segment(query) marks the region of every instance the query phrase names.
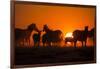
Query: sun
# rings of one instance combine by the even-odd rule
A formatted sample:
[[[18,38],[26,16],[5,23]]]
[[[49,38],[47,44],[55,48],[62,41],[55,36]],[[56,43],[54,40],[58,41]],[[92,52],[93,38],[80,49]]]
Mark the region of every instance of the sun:
[[[69,33],[66,33],[65,37],[72,37],[73,38],[72,32],[67,32]]]

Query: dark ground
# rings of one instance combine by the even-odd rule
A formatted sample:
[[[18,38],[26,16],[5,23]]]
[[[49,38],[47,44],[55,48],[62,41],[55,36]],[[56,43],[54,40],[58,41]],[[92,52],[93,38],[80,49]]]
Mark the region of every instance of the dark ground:
[[[15,65],[29,65],[33,64],[31,65],[37,64],[41,64],[56,63],[66,63],[73,62],[71,63],[76,62],[81,62],[90,61],[90,62],[95,60],[95,47],[91,46],[92,47],[83,47],[79,48],[69,47],[61,47],[55,46],[57,47],[30,47],[32,48],[24,47],[16,47],[15,50]]]

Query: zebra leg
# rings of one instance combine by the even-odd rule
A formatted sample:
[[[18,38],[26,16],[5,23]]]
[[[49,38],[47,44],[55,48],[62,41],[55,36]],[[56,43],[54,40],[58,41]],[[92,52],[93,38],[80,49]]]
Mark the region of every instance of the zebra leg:
[[[22,46],[25,46],[25,42],[23,38],[22,42]]]
[[[88,41],[85,41],[85,48],[86,46],[86,42]]]
[[[29,47],[29,42],[26,38],[26,46]]]
[[[65,46],[67,46],[67,41],[65,41]]]
[[[95,41],[93,37],[93,45],[95,45]]]
[[[81,41],[82,45],[83,48],[83,41]]]
[[[76,49],[76,45],[77,41],[74,41],[74,46]]]
[[[28,39],[26,39],[26,45],[29,46],[30,46],[30,40]]]
[[[31,46],[30,39],[28,39],[28,45]]]
[[[34,46],[37,46],[37,42],[34,42]]]
[[[44,47],[47,46],[48,43],[47,42],[43,42],[43,45]]]
[[[39,42],[37,42],[37,46],[39,46]]]
[[[51,42],[48,42],[48,46],[52,47],[51,46]]]
[[[45,46],[45,43],[43,41],[43,46]]]
[[[49,42],[49,46],[51,46],[51,42]]]
[[[27,47],[29,46],[29,42],[27,38],[25,43]]]
[[[74,45],[72,41],[71,43],[72,47]]]

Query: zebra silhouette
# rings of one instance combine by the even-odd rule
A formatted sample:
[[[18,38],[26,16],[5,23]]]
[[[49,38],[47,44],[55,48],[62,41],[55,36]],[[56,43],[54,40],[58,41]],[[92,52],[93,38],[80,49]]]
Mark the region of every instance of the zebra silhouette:
[[[53,43],[57,43],[58,42],[59,43],[62,39],[62,32],[59,30],[54,30],[48,29],[50,28],[46,25],[44,25],[43,30],[43,31],[47,32],[43,35],[42,40],[43,44],[47,43],[49,46],[52,46]]]
[[[74,40],[74,44],[75,48],[76,46],[77,41],[81,41],[82,45],[83,46],[87,46],[86,45],[88,34],[88,25],[87,27],[86,25],[84,30],[75,30],[73,33]],[[85,41],[85,45],[84,44]]]
[[[26,42],[28,46],[29,44],[30,46],[30,36],[33,30],[38,31],[38,30],[35,24],[34,23],[30,24],[27,28],[28,29],[25,29],[15,28],[15,39],[16,45],[20,46],[20,45],[24,46]],[[21,44],[21,42],[22,42],[22,43]]]

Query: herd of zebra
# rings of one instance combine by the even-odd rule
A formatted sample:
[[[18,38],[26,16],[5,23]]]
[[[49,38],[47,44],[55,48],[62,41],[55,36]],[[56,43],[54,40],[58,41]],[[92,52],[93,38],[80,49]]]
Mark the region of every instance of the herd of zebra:
[[[71,42],[74,43],[75,48],[76,46],[77,41],[81,41],[83,47],[84,46],[86,46],[87,38],[90,37],[88,38],[93,38],[93,42],[94,42],[95,30],[94,28],[89,31],[88,28],[88,26],[86,26],[84,30],[77,30],[73,31],[73,38],[69,37],[66,37],[65,39],[61,30],[52,30],[47,26],[49,25],[44,25],[43,27],[43,31],[41,31],[37,28],[36,24],[33,23],[29,25],[28,24],[27,29],[23,29],[15,28],[15,41],[16,45],[20,45],[18,46],[23,45],[24,46],[26,42],[27,46],[31,45],[30,44],[30,40],[31,34],[33,39],[34,45],[35,47],[36,45],[39,46],[41,40],[43,44],[43,46],[47,45],[48,46],[52,46],[52,44],[56,43],[60,43],[63,39],[63,37],[66,45],[67,42]],[[34,31],[38,32],[32,35],[33,30]],[[41,33],[44,32],[46,33],[42,35],[42,36],[41,38]],[[85,45],[84,44],[85,42]]]

